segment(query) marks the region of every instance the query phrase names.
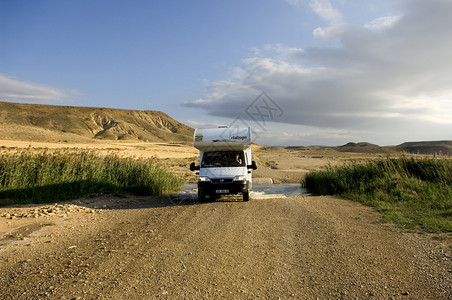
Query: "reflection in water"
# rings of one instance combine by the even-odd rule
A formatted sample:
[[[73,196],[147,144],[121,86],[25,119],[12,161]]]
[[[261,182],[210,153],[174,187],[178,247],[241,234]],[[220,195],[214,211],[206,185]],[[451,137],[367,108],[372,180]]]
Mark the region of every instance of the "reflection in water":
[[[273,195],[273,194],[289,196],[300,195],[307,195],[307,192],[305,188],[302,188],[300,184],[292,183],[282,183],[280,184],[253,184],[252,192],[256,194],[269,195]],[[181,188],[180,194],[189,194],[196,193],[197,184],[188,184]]]

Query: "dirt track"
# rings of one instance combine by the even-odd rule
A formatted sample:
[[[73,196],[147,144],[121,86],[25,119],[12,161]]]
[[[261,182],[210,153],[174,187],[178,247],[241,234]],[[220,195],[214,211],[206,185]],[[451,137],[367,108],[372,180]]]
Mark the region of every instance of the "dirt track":
[[[370,209],[358,204],[330,197],[306,197],[296,196],[279,199],[253,199],[248,203],[223,201],[214,203],[196,204],[191,201],[170,201],[167,197],[155,198],[117,198],[107,200],[118,205],[101,209],[76,211],[63,218],[58,216],[34,218],[33,223],[43,225],[42,229],[19,241],[0,246],[0,299],[147,299],[151,298],[176,299],[226,298],[233,299],[446,299],[452,298],[452,264],[450,256],[427,236],[400,232],[375,222],[379,216]],[[6,218],[0,218],[0,222],[6,222]]]

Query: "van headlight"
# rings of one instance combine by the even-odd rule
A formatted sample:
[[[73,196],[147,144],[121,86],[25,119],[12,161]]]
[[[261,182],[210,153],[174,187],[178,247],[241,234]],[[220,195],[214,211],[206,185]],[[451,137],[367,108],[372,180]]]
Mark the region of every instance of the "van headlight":
[[[237,175],[239,176],[235,176],[233,180],[236,181],[242,181],[246,180],[245,176],[243,175]]]
[[[199,176],[199,181],[204,181],[202,182],[206,181],[210,181],[210,178],[206,176]]]

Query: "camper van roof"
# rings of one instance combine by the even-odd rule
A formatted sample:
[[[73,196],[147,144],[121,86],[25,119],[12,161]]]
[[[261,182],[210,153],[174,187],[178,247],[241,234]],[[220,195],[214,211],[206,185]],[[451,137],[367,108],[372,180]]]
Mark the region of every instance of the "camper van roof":
[[[196,129],[194,135],[194,147],[202,151],[216,151],[239,150],[244,150],[250,147],[251,143],[250,127],[227,127],[223,128]]]

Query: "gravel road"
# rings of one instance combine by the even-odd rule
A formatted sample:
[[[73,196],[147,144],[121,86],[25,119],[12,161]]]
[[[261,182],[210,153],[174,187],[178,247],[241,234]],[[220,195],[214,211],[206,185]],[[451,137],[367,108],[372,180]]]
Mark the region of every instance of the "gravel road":
[[[123,203],[121,205],[74,211],[64,216],[36,217],[32,223],[40,229],[16,241],[11,240],[0,247],[0,299],[257,299],[452,299],[452,262],[449,251],[441,247],[441,241],[434,240],[429,236],[403,232],[377,222],[379,216],[369,208],[352,202],[331,197],[289,196],[284,198],[258,198],[246,203],[229,199],[212,203],[199,204],[192,201],[172,201],[168,197],[148,198],[118,198],[109,203]]]

